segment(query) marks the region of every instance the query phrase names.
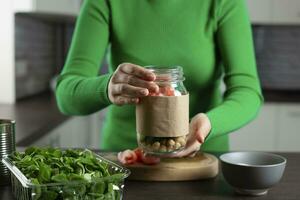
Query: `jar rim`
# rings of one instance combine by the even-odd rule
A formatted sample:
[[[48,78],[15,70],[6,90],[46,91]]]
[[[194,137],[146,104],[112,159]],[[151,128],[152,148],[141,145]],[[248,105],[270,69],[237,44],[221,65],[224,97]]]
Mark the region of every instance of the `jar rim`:
[[[157,75],[155,82],[164,82],[168,81],[171,82],[180,81],[184,81],[185,79],[183,75],[183,69],[181,66],[177,65],[173,66],[155,65],[149,65],[144,67]],[[166,75],[170,75],[169,78],[170,79],[166,79]]]
[[[144,67],[146,68],[146,69],[155,71],[168,72],[173,72],[178,71],[183,72],[183,71],[182,67],[178,65],[172,66],[156,65],[149,65]]]

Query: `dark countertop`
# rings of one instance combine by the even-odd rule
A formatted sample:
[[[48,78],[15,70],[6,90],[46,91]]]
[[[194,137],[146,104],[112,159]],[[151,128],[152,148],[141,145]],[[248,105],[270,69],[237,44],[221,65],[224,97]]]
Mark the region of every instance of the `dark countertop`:
[[[295,91],[279,90],[263,89],[263,94],[265,102],[270,102],[287,103],[300,103],[300,91]]]
[[[57,107],[56,102],[54,96],[50,93],[46,93],[18,101],[16,104],[0,104],[0,118],[7,118],[16,120],[16,142],[17,146],[27,146],[34,142],[65,121],[68,117],[60,113]]]
[[[200,199],[211,200],[225,200],[229,199],[246,200],[300,200],[300,191],[299,187],[300,181],[300,153],[277,153],[287,158],[287,166],[281,182],[269,190],[267,195],[259,197],[252,197],[236,195],[228,184],[224,180],[221,174],[213,179],[198,181],[170,182],[154,182],[132,181],[126,181],[125,186],[124,199],[127,200],[166,200],[170,199],[175,200],[196,200]],[[7,186],[8,187],[0,187],[0,199],[10,200],[13,199],[11,188]]]

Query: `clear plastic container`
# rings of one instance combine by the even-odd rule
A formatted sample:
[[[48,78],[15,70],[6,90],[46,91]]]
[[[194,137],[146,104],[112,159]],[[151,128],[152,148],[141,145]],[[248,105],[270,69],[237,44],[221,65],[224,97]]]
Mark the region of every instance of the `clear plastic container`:
[[[150,93],[149,96],[165,96],[178,96],[187,95],[188,93],[183,83],[185,79],[183,73],[182,67],[178,66],[165,67],[163,66],[147,66],[146,68],[154,73],[156,77],[155,83],[159,86],[159,92],[155,93]],[[156,137],[144,135],[140,133],[137,133],[137,138],[139,147],[141,147],[145,153],[156,155],[174,154],[179,152],[184,149],[187,141],[187,133],[183,133],[181,136],[175,137],[165,137],[162,134],[160,137]]]
[[[96,154],[95,153],[96,158],[101,162],[106,163],[111,176],[105,177],[99,180],[88,182],[90,183],[79,181],[70,181],[66,183],[54,183],[35,185],[28,179],[25,176],[13,163],[9,158],[9,156],[6,156],[1,160],[11,173],[11,178],[12,190],[14,197],[18,200],[30,200],[61,199],[84,200],[94,200],[98,199],[113,200],[118,200],[123,198],[124,181],[130,174],[129,170],[118,165]],[[88,195],[84,192],[86,187],[93,187],[97,191],[102,189],[101,184],[105,183],[109,187],[105,190],[110,191],[101,195],[98,194],[94,196]],[[120,179],[114,180],[112,176],[121,173],[125,175]],[[56,198],[52,196],[53,193],[60,194]]]

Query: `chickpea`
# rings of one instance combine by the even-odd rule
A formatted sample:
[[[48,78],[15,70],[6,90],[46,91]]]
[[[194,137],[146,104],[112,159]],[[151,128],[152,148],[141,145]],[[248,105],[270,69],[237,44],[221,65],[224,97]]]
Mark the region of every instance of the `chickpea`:
[[[186,144],[186,140],[184,136],[176,138],[176,142],[178,142],[182,145],[180,146],[185,146]]]
[[[174,146],[175,145],[175,141],[172,139],[168,139],[167,144],[169,146]]]
[[[152,144],[152,148],[154,151],[158,151],[160,148],[160,142],[157,141]]]
[[[181,148],[181,144],[178,142],[176,142],[175,145],[175,149],[177,149]]]

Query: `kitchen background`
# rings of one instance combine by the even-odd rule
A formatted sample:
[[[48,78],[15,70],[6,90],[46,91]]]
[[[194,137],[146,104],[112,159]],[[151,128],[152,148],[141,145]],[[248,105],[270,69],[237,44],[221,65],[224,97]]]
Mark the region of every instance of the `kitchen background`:
[[[62,147],[78,147],[99,148],[100,132],[105,115],[105,110],[86,117],[70,117],[64,116],[58,112],[53,95],[56,75],[61,71],[68,49],[74,28],[74,24],[80,8],[81,0],[5,0],[0,2],[1,8],[0,16],[1,24],[0,51],[1,55],[0,60],[1,71],[0,76],[0,118],[12,118],[17,120],[17,146],[40,145],[48,145]],[[300,151],[300,17],[300,0],[248,0],[249,13],[253,27],[253,33],[259,74],[265,98],[265,103],[257,119],[250,124],[230,135],[231,141],[231,150],[289,151]],[[101,73],[107,73],[107,64],[103,60]]]

